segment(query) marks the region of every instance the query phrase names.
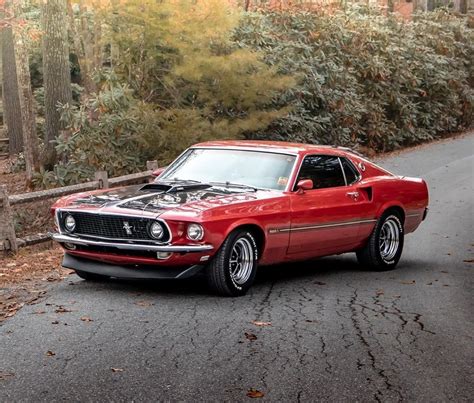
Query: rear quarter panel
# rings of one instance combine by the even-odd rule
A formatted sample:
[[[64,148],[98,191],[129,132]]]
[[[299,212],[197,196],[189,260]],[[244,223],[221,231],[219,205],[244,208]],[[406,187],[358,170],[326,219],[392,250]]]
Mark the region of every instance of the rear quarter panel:
[[[409,233],[414,231],[419,226],[423,219],[423,215],[429,201],[427,185],[424,179],[393,176],[378,176],[365,179],[360,182],[360,187],[371,187],[375,213],[377,218],[381,216],[385,211],[392,207],[398,207],[403,209],[405,217],[404,224],[405,233]],[[370,232],[366,236],[370,236]]]

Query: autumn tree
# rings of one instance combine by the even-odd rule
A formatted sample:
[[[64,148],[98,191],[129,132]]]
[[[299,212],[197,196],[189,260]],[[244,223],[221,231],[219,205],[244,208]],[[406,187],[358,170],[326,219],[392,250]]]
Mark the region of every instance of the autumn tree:
[[[21,113],[18,84],[13,37],[13,31],[10,23],[5,23],[1,33],[2,63],[2,67],[3,75],[2,80],[3,110],[4,122],[6,125],[7,135],[9,139],[9,151],[10,155],[16,154],[22,151],[23,147],[22,118]]]
[[[63,128],[59,106],[66,104],[70,104],[72,99],[69,54],[67,15],[67,0],[45,0],[42,7],[43,39],[43,69],[45,100],[45,143],[44,162],[47,167],[53,167],[56,160],[56,152],[54,142]]]
[[[149,126],[140,130],[148,149],[163,161],[171,159],[181,150],[194,142],[218,138],[239,138],[246,133],[264,129],[273,121],[287,114],[289,109],[276,107],[271,103],[276,94],[293,86],[295,82],[293,78],[278,73],[277,68],[266,66],[258,52],[241,48],[232,42],[232,33],[239,23],[241,11],[220,0],[182,1],[126,0],[110,14],[108,25],[108,40],[118,48],[120,59],[114,70],[135,90],[135,95],[147,103],[140,108],[144,113],[140,121]]]

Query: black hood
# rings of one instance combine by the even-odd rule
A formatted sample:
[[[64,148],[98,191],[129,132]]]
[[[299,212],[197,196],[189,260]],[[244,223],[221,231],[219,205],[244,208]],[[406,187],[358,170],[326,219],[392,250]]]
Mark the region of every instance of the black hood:
[[[70,206],[95,206],[99,208],[110,207],[137,210],[160,214],[167,210],[177,208],[188,203],[203,201],[210,199],[223,198],[234,195],[241,195],[249,193],[249,189],[230,188],[205,185],[177,186],[174,189],[166,185],[150,184],[148,185],[130,186],[122,188],[107,190],[99,193],[95,193],[75,199]]]

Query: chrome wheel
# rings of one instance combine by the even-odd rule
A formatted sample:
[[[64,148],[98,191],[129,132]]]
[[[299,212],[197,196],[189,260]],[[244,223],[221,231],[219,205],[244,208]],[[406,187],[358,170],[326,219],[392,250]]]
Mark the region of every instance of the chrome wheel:
[[[396,255],[399,248],[400,238],[400,229],[398,223],[392,218],[388,218],[384,223],[380,231],[379,241],[380,255],[384,261],[389,261],[393,259]]]
[[[229,261],[231,278],[234,283],[240,286],[246,283],[251,275],[255,263],[254,252],[251,242],[245,238],[239,238],[234,244],[231,252]]]

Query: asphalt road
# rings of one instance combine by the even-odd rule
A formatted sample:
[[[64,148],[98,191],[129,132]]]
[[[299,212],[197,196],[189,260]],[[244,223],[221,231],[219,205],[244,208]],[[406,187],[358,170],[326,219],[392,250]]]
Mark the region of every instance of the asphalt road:
[[[474,139],[472,135],[427,146],[384,159],[383,165],[397,173],[426,178],[430,186],[431,208],[428,218],[414,234],[407,236],[405,250],[397,271],[378,273],[365,271],[358,266],[353,255],[338,256],[300,264],[263,268],[255,285],[247,296],[235,299],[219,298],[208,294],[203,281],[143,283],[114,282],[103,284],[86,283],[75,276],[50,288],[46,299],[37,305],[26,307],[0,327],[0,401],[151,401],[158,400],[185,401],[248,400],[247,393],[251,387],[264,393],[264,399],[276,401],[472,401],[474,394],[473,264],[465,261],[473,259],[473,159]],[[255,326],[253,320],[271,322],[271,326]]]

